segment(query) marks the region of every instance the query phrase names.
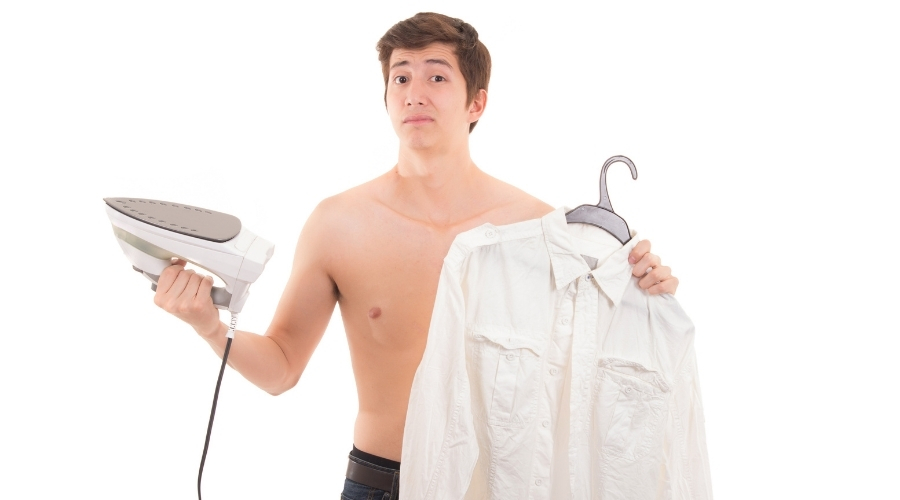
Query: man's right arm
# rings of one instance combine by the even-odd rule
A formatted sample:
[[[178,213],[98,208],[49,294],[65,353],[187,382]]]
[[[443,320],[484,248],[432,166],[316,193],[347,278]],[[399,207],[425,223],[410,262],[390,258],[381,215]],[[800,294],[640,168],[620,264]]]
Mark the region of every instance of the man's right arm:
[[[327,244],[330,239],[328,232],[334,226],[327,223],[328,210],[324,209],[325,201],[314,210],[301,232],[295,253],[291,275],[279,303],[272,321],[264,336],[244,331],[236,331],[227,363],[248,380],[273,395],[282,393],[295,385],[322,337],[333,312],[337,299],[336,286],[328,272],[329,256]],[[191,325],[200,336],[205,339],[219,356],[223,355],[226,342],[227,326],[219,320],[219,312],[214,306],[210,297],[212,279],[185,269],[183,260],[162,271],[154,300],[158,306]]]

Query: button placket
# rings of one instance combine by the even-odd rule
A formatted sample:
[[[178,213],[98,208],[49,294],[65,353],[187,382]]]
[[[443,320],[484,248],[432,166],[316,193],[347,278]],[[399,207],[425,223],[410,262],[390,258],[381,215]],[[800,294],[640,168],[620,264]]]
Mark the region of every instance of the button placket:
[[[590,455],[589,436],[590,424],[588,420],[593,370],[596,340],[597,302],[599,289],[592,280],[588,280],[587,275],[576,281],[576,292],[573,320],[573,331],[571,363],[570,408],[570,429],[569,450],[570,464],[588,464]],[[570,477],[572,491],[578,491],[585,487],[576,474]]]
[[[549,347],[546,351],[545,364],[541,372],[544,383],[545,396],[531,431],[534,435],[534,453],[532,461],[530,492],[525,498],[547,500],[553,461],[557,459],[554,455],[555,429],[565,392],[565,379],[561,375],[571,360],[572,332],[572,317],[576,293],[574,282],[565,289],[559,290],[553,297],[552,336]]]
[[[535,428],[536,437],[532,471],[533,477],[549,477],[550,473],[550,465],[553,461],[553,457],[552,453],[554,438],[552,431],[545,424]],[[553,395],[557,392],[557,380],[545,376],[545,385],[548,397],[541,402],[540,419],[542,423],[548,421],[548,417],[551,417],[554,410],[558,406]],[[545,495],[538,493],[532,492],[527,496],[530,498],[545,498]],[[549,357],[554,355],[548,352]]]

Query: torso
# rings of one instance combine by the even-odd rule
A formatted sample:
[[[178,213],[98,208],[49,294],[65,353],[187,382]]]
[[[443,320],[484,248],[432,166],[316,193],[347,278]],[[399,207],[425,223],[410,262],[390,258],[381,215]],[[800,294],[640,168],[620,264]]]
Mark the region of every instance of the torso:
[[[552,210],[550,206],[518,190],[491,178],[490,196],[472,204],[480,207],[472,215],[440,225],[411,218],[384,196],[383,184],[390,181],[387,175],[334,197],[332,206],[340,212],[340,229],[332,233],[334,238],[328,272],[337,287],[339,305],[348,341],[358,394],[359,409],[354,432],[354,444],[363,451],[394,460],[400,461],[405,417],[413,378],[424,350],[443,260],[457,234],[488,222],[499,225],[540,217]]]

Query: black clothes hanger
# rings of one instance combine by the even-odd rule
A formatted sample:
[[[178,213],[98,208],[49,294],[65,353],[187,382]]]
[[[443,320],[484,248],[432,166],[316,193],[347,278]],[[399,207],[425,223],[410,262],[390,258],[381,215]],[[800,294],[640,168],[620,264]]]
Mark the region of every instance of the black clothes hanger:
[[[633,179],[637,179],[637,171],[633,162],[625,156],[613,156],[606,161],[602,167],[600,178],[600,202],[596,205],[582,205],[566,213],[566,219],[568,223],[581,223],[590,224],[605,230],[617,239],[624,245],[631,239],[630,231],[625,220],[613,212],[606,186],[606,172],[609,166],[616,162],[626,163],[630,168]]]

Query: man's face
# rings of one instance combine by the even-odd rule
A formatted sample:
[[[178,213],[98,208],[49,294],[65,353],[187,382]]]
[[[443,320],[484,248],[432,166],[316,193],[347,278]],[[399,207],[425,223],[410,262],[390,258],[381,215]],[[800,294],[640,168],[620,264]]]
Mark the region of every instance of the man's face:
[[[386,105],[394,128],[401,142],[401,148],[444,150],[466,144],[470,123],[478,119],[483,109],[484,97],[478,95],[471,105],[467,105],[466,83],[452,48],[444,44],[436,43],[418,50],[396,49],[391,53],[386,96]]]

